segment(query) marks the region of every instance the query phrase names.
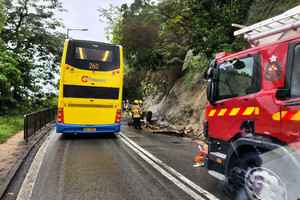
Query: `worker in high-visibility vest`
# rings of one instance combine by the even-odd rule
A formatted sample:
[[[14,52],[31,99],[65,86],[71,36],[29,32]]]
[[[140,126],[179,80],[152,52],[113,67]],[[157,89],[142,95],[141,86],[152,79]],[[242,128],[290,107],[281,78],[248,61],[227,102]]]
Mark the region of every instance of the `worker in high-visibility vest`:
[[[136,130],[137,129],[141,129],[141,121],[142,115],[141,106],[139,105],[139,101],[137,100],[135,100],[133,105],[131,109],[132,116],[133,120],[133,124]]]

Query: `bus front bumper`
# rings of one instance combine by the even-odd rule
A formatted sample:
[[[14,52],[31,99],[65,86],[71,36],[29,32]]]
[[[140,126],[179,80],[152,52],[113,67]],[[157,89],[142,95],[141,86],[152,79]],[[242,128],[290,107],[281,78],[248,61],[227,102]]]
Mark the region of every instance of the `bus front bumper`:
[[[116,124],[100,125],[81,125],[69,124],[65,124],[57,123],[56,126],[56,132],[59,133],[78,133],[76,134],[85,133],[116,133],[120,132],[120,124]]]

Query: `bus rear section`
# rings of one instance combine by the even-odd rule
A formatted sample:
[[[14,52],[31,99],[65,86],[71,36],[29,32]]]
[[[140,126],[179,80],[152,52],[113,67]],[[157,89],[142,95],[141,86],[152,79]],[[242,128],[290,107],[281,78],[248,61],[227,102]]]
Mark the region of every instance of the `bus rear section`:
[[[117,133],[120,131],[121,109],[123,81],[123,51],[121,46],[114,45],[96,42],[76,40],[66,40],[64,47],[64,51],[61,64],[61,73],[59,89],[58,112],[57,123],[56,127],[58,133]]]

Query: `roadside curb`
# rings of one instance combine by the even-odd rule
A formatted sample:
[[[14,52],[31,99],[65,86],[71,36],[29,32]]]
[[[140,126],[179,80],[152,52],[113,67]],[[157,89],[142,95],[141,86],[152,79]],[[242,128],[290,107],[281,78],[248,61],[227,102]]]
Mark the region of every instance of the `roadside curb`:
[[[38,137],[31,143],[29,147],[24,153],[22,156],[10,170],[8,173],[7,177],[3,184],[0,185],[0,199],[2,199],[6,193],[9,186],[19,170],[27,158],[28,156],[37,145],[46,137],[50,130],[54,127],[53,124],[48,124],[37,133]]]

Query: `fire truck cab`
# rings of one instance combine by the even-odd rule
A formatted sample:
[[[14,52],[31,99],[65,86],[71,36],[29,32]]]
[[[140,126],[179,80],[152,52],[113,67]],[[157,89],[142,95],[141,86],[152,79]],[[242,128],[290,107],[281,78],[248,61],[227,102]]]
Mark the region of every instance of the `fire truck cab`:
[[[204,133],[208,141],[209,150],[206,160],[206,165],[211,175],[235,184],[241,181],[238,177],[245,177],[245,171],[250,167],[258,167],[261,163],[260,154],[285,146],[291,146],[300,142],[300,28],[300,8],[296,7],[288,12],[237,31],[234,35],[243,35],[253,47],[236,53],[219,53],[210,65],[206,75],[208,80],[207,98],[209,102],[206,107],[206,120],[204,124]]]

